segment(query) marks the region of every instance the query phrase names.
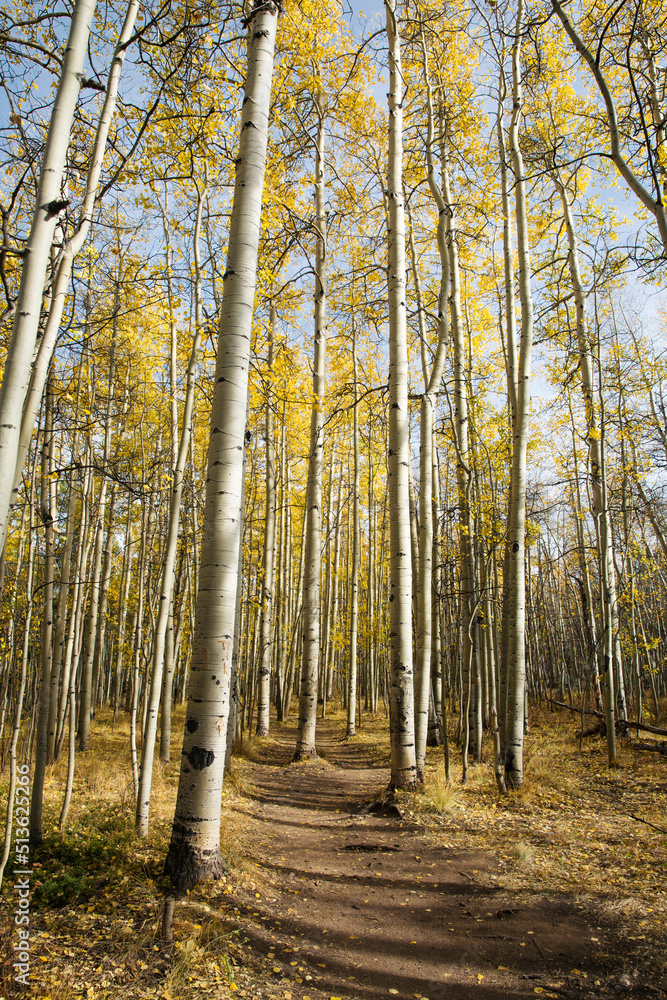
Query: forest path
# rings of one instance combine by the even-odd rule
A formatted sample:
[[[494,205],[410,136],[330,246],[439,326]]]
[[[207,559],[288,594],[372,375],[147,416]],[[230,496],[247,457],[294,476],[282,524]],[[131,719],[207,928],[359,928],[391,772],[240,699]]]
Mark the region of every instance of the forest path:
[[[563,895],[510,895],[499,883],[493,854],[453,851],[441,835],[412,826],[398,815],[369,815],[362,806],[390,780],[386,759],[362,737],[348,742],[331,721],[318,722],[318,760],[292,765],[297,730],[284,726],[253,751],[257,759],[244,772],[253,786],[252,797],[238,806],[255,885],[233,889],[232,917],[246,942],[242,960],[261,976],[263,986],[258,993],[256,981],[240,995],[291,1000],[349,997],[364,1000],[395,996],[428,1000],[503,1000],[508,997],[588,998],[665,995],[618,982],[619,946],[610,927],[600,927]]]

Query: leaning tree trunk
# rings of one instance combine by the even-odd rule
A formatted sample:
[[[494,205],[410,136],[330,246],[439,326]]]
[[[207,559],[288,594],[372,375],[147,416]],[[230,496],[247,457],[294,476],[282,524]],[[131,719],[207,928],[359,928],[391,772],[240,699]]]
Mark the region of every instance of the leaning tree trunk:
[[[214,878],[224,870],[220,850],[221,791],[224,769],[238,578],[238,557],[242,519],[242,483],[252,316],[255,290],[275,35],[279,8],[272,0],[256,0],[248,19],[248,67],[241,121],[240,140],[218,344],[215,386],[212,406],[205,507],[190,677],[180,777],[170,845],[164,868],[176,891],[185,891],[202,878]]]
[[[132,37],[140,0],[130,0],[114,53],[108,75],[104,101],[97,126],[86,184],[85,195],[75,233],[67,241],[60,256],[53,282],[52,300],[45,328],[40,340],[32,370],[23,408],[18,449],[15,467],[12,503],[20,485],[23,466],[31,438],[47,375],[55,347],[64,308],[70,293],[70,280],[74,261],[84,244],[91,226],[109,130],[114,116],[121,73],[129,41]]]
[[[36,203],[29,236],[23,256],[24,262],[14,316],[12,336],[5,363],[0,395],[0,551],[5,544],[19,444],[22,414],[38,332],[46,278],[56,224],[67,203],[62,196],[62,186],[72,123],[81,85],[95,0],[77,0],[73,10],[69,35],[42,160]]]
[[[406,298],[405,231],[402,160],[403,156],[402,106],[404,85],[401,67],[401,51],[395,0],[385,0],[390,79],[389,94],[388,204],[389,395],[388,440],[388,490],[390,519],[390,650],[391,666],[390,687],[391,771],[390,788],[413,789],[418,784],[414,730],[412,631],[412,581],[409,488],[410,467]]]
[[[321,557],[321,522],[324,424],[323,403],[325,389],[327,333],[326,318],[326,220],[324,174],[324,117],[319,97],[315,101],[315,109],[318,116],[315,174],[315,196],[317,241],[315,285],[315,339],[309,461],[306,498],[305,572],[303,598],[303,638],[298,730],[295,761],[315,755],[318,676],[320,653],[320,579]]]

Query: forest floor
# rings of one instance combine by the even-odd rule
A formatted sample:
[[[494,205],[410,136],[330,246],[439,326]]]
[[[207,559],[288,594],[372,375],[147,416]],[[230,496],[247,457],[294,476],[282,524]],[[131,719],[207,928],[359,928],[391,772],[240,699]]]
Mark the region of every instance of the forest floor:
[[[161,876],[176,788],[180,731],[175,731],[173,763],[156,768],[152,834],[146,841],[135,841],[126,726],[114,726],[104,716],[96,723],[91,751],[78,760],[74,803],[65,836],[54,825],[65,772],[63,761],[49,772],[46,841],[32,856],[31,993],[38,1000],[108,997],[217,1000],[240,996],[260,1000],[377,1000],[394,996],[427,1000],[495,1000],[541,996],[566,1000],[616,997],[667,998],[667,759],[621,744],[619,769],[607,770],[604,744],[597,737],[578,743],[573,719],[546,713],[535,719],[527,743],[526,784],[521,791],[500,799],[488,763],[471,767],[468,784],[460,787],[460,761],[453,766],[454,787],[443,786],[440,749],[429,749],[426,792],[402,797],[398,808],[377,815],[366,807],[389,782],[386,720],[365,720],[361,735],[345,740],[342,713],[318,723],[318,760],[290,764],[295,744],[294,725],[274,725],[271,737],[249,742],[235,759],[224,802],[223,850],[231,868],[224,880],[199,886],[176,906],[173,946],[160,940]],[[11,964],[13,928],[2,920],[3,995],[15,994]],[[1,900],[12,910],[12,874],[8,867]]]

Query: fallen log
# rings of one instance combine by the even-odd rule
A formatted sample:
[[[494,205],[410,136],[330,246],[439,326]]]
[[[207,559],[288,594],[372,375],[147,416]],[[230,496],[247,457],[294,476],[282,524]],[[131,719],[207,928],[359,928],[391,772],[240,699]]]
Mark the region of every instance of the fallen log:
[[[575,731],[575,736],[579,738],[585,738],[597,735],[606,736],[606,727],[602,721],[598,721],[592,726],[582,731],[580,730]]]
[[[654,740],[641,740],[637,739],[632,742],[631,746],[633,750],[640,750],[658,753],[664,756],[667,756],[667,742]]]
[[[663,736],[667,736],[667,729],[649,725],[636,721],[617,718],[616,721],[617,726],[631,728]],[[553,699],[549,699],[550,703],[558,707],[564,708],[576,714],[581,715],[583,710]],[[585,709],[582,714],[596,717],[601,719],[605,718],[604,713],[594,710]]]

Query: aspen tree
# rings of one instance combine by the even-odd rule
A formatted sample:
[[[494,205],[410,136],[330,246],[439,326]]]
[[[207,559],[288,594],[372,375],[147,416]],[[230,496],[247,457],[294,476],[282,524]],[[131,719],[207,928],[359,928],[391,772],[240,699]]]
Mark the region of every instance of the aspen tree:
[[[44,288],[55,228],[65,204],[62,191],[65,163],[76,104],[79,96],[95,0],[77,0],[73,10],[69,35],[42,161],[35,208],[25,252],[18,298],[15,309],[11,342],[5,362],[0,393],[0,463],[2,470],[0,477],[0,549],[5,543],[19,444],[22,413],[39,326]]]
[[[34,599],[33,588],[33,579],[35,560],[34,508],[35,462],[33,466],[30,482],[30,494],[28,498],[29,515],[28,549],[26,579],[26,612],[23,631],[23,639],[18,672],[18,688],[15,706],[11,740],[9,750],[9,765],[10,769],[3,852],[0,862],[0,888],[12,845],[11,840],[16,791],[18,758],[17,749],[20,732],[27,678],[30,630]]]
[[[348,703],[346,736],[354,736],[356,732],[356,719],[358,664],[357,660],[359,605],[360,523],[360,465],[359,442],[357,335],[355,317],[353,312],[352,322],[353,391],[354,395],[353,414],[353,497],[352,528],[352,548],[350,590],[349,670],[348,679]]]
[[[503,612],[507,614],[506,655],[508,684],[505,756],[505,777],[509,787],[520,787],[523,782],[523,756],[525,693],[525,538],[526,475],[533,324],[533,312],[524,167],[519,141],[519,124],[522,113],[521,52],[524,3],[519,0],[512,51],[512,86],[513,110],[510,128],[510,149],[515,188],[519,291],[521,310],[521,338],[518,362],[516,418],[513,427],[513,443],[507,538],[509,576],[506,607]]]
[[[40,512],[45,532],[45,549],[43,593],[44,607],[41,634],[41,659],[42,663],[40,689],[39,715],[37,726],[35,765],[31,794],[30,823],[30,840],[32,844],[42,843],[42,810],[44,781],[46,769],[48,744],[48,729],[51,689],[51,671],[53,655],[52,639],[53,625],[53,593],[55,558],[55,536],[54,525],[56,506],[56,485],[54,479],[54,461],[53,392],[50,383],[45,398],[40,483]]]
[[[463,723],[466,727],[463,744],[464,780],[467,776],[467,761],[470,733],[474,734],[475,758],[481,761],[481,717],[474,694],[479,694],[479,655],[474,556],[474,527],[471,510],[472,498],[472,479],[466,353],[462,311],[458,244],[450,185],[447,144],[448,138],[443,124],[440,137],[441,151],[442,201],[445,208],[447,253],[449,257],[451,338],[453,369],[453,431],[456,454],[456,470],[459,519],[460,585],[461,599],[461,651],[463,678],[466,687],[467,707]]]
[[[165,648],[168,624],[172,611],[179,522],[186,464],[190,445],[196,376],[201,340],[204,328],[204,319],[201,301],[201,265],[199,244],[202,212],[207,193],[206,184],[197,189],[197,206],[193,239],[195,267],[195,331],[186,374],[186,385],[180,439],[173,471],[166,544],[163,559],[158,610],[153,639],[153,656],[145,726],[143,735],[140,773],[136,809],[136,834],[141,837],[147,836],[153,761],[157,727],[157,715],[161,697],[165,660]],[[167,697],[171,700],[171,677]]]
[[[499,84],[496,128],[500,171],[502,216],[503,220],[503,260],[505,327],[504,351],[510,428],[512,437],[517,417],[518,383],[516,315],[512,235],[510,212],[510,195],[508,179],[508,162],[504,131],[503,109],[507,91],[505,68],[505,50],[504,46],[497,52],[499,67]],[[509,627],[509,616],[504,610],[509,607],[510,566],[510,549],[506,544],[503,563],[503,612],[501,618],[501,657],[499,663],[499,703],[498,708],[499,764],[504,768],[507,737],[507,705],[509,677],[507,631]],[[512,482],[510,478],[508,502],[508,510],[511,505]],[[503,773],[499,767],[497,773]]]
[[[568,262],[576,310],[576,330],[579,358],[579,366],[586,422],[586,437],[589,453],[589,475],[592,503],[592,511],[596,529],[601,577],[600,581],[603,627],[601,664],[607,735],[608,761],[610,768],[616,765],[615,706],[615,675],[623,669],[615,654],[615,642],[619,626],[618,605],[611,524],[607,499],[607,485],[604,479],[604,461],[601,452],[601,437],[595,400],[592,353],[586,319],[585,293],[582,281],[577,240],[568,192],[557,172],[552,172],[552,178],[561,202],[569,246]]]
[[[409,445],[408,381],[404,205],[403,194],[403,77],[401,67],[401,46],[395,0],[385,0],[386,30],[388,43],[389,77],[388,175],[387,180],[388,228],[389,372],[388,457],[387,461],[390,535],[390,659],[391,789],[414,789],[418,782],[414,732],[412,629],[412,583],[409,491],[410,460]]]
[[[258,710],[256,736],[267,736],[269,731],[271,664],[273,651],[272,628],[274,608],[274,563],[276,508],[276,462],[274,432],[274,406],[272,388],[276,315],[275,302],[271,299],[267,334],[268,347],[266,399],[265,406],[266,470],[266,496],[262,566],[261,595],[260,641],[258,676]]]
[[[303,598],[301,688],[300,692],[298,728],[295,761],[316,755],[315,743],[318,679],[320,655],[320,587],[322,482],[324,435],[324,418],[323,405],[326,376],[327,322],[327,225],[324,180],[325,114],[321,95],[318,90],[314,98],[314,107],[317,119],[317,134],[315,156],[315,224],[316,240],[313,393],[311,415],[308,476],[306,496],[305,563]]]
[[[170,845],[164,868],[176,891],[183,891],[203,878],[213,878],[221,873],[220,838],[221,790],[224,770],[238,575],[238,561],[242,513],[242,483],[251,323],[253,312],[276,26],[279,8],[275,2],[256,2],[247,17],[248,41],[247,70],[221,316],[207,468],[206,499],[192,657],[180,777]]]
[[[609,155],[619,174],[643,206],[655,218],[662,246],[663,255],[667,255],[667,214],[664,202],[664,131],[660,130],[663,120],[656,105],[654,92],[650,92],[649,104],[652,115],[657,117],[655,132],[659,149],[653,152],[642,109],[632,108],[630,119],[642,118],[643,130],[640,142],[645,143],[653,194],[637,174],[628,158],[623,153],[617,106],[610,81],[605,75],[601,58],[605,35],[611,26],[615,16],[626,5],[621,5],[608,21],[594,53],[584,40],[558,0],[551,0],[552,6],[574,47],[588,67],[603,100],[607,125],[610,151]],[[638,95],[631,62],[634,26],[629,33],[628,41],[622,41],[621,58],[627,67],[631,84],[627,92]]]
[[[85,656],[81,673],[81,682],[79,724],[79,747],[81,751],[87,751],[89,742],[91,714],[94,708],[93,675],[94,656],[98,626],[98,612],[100,599],[105,518],[108,479],[105,473],[110,450],[111,426],[111,411],[114,395],[115,358],[117,345],[118,297],[116,293],[114,305],[113,322],[113,339],[111,350],[109,368],[109,388],[104,426],[103,472],[98,505],[94,549],[90,599],[84,645]]]
[[[84,199],[75,233],[67,241],[60,257],[53,281],[52,299],[44,331],[40,339],[24,401],[15,469],[12,501],[17,492],[24,462],[60,327],[65,304],[69,290],[74,259],[82,249],[90,231],[109,130],[114,116],[121,73],[128,44],[131,38],[139,8],[139,0],[130,0],[112,59],[105,91],[105,98],[98,122],[87,179]]]

